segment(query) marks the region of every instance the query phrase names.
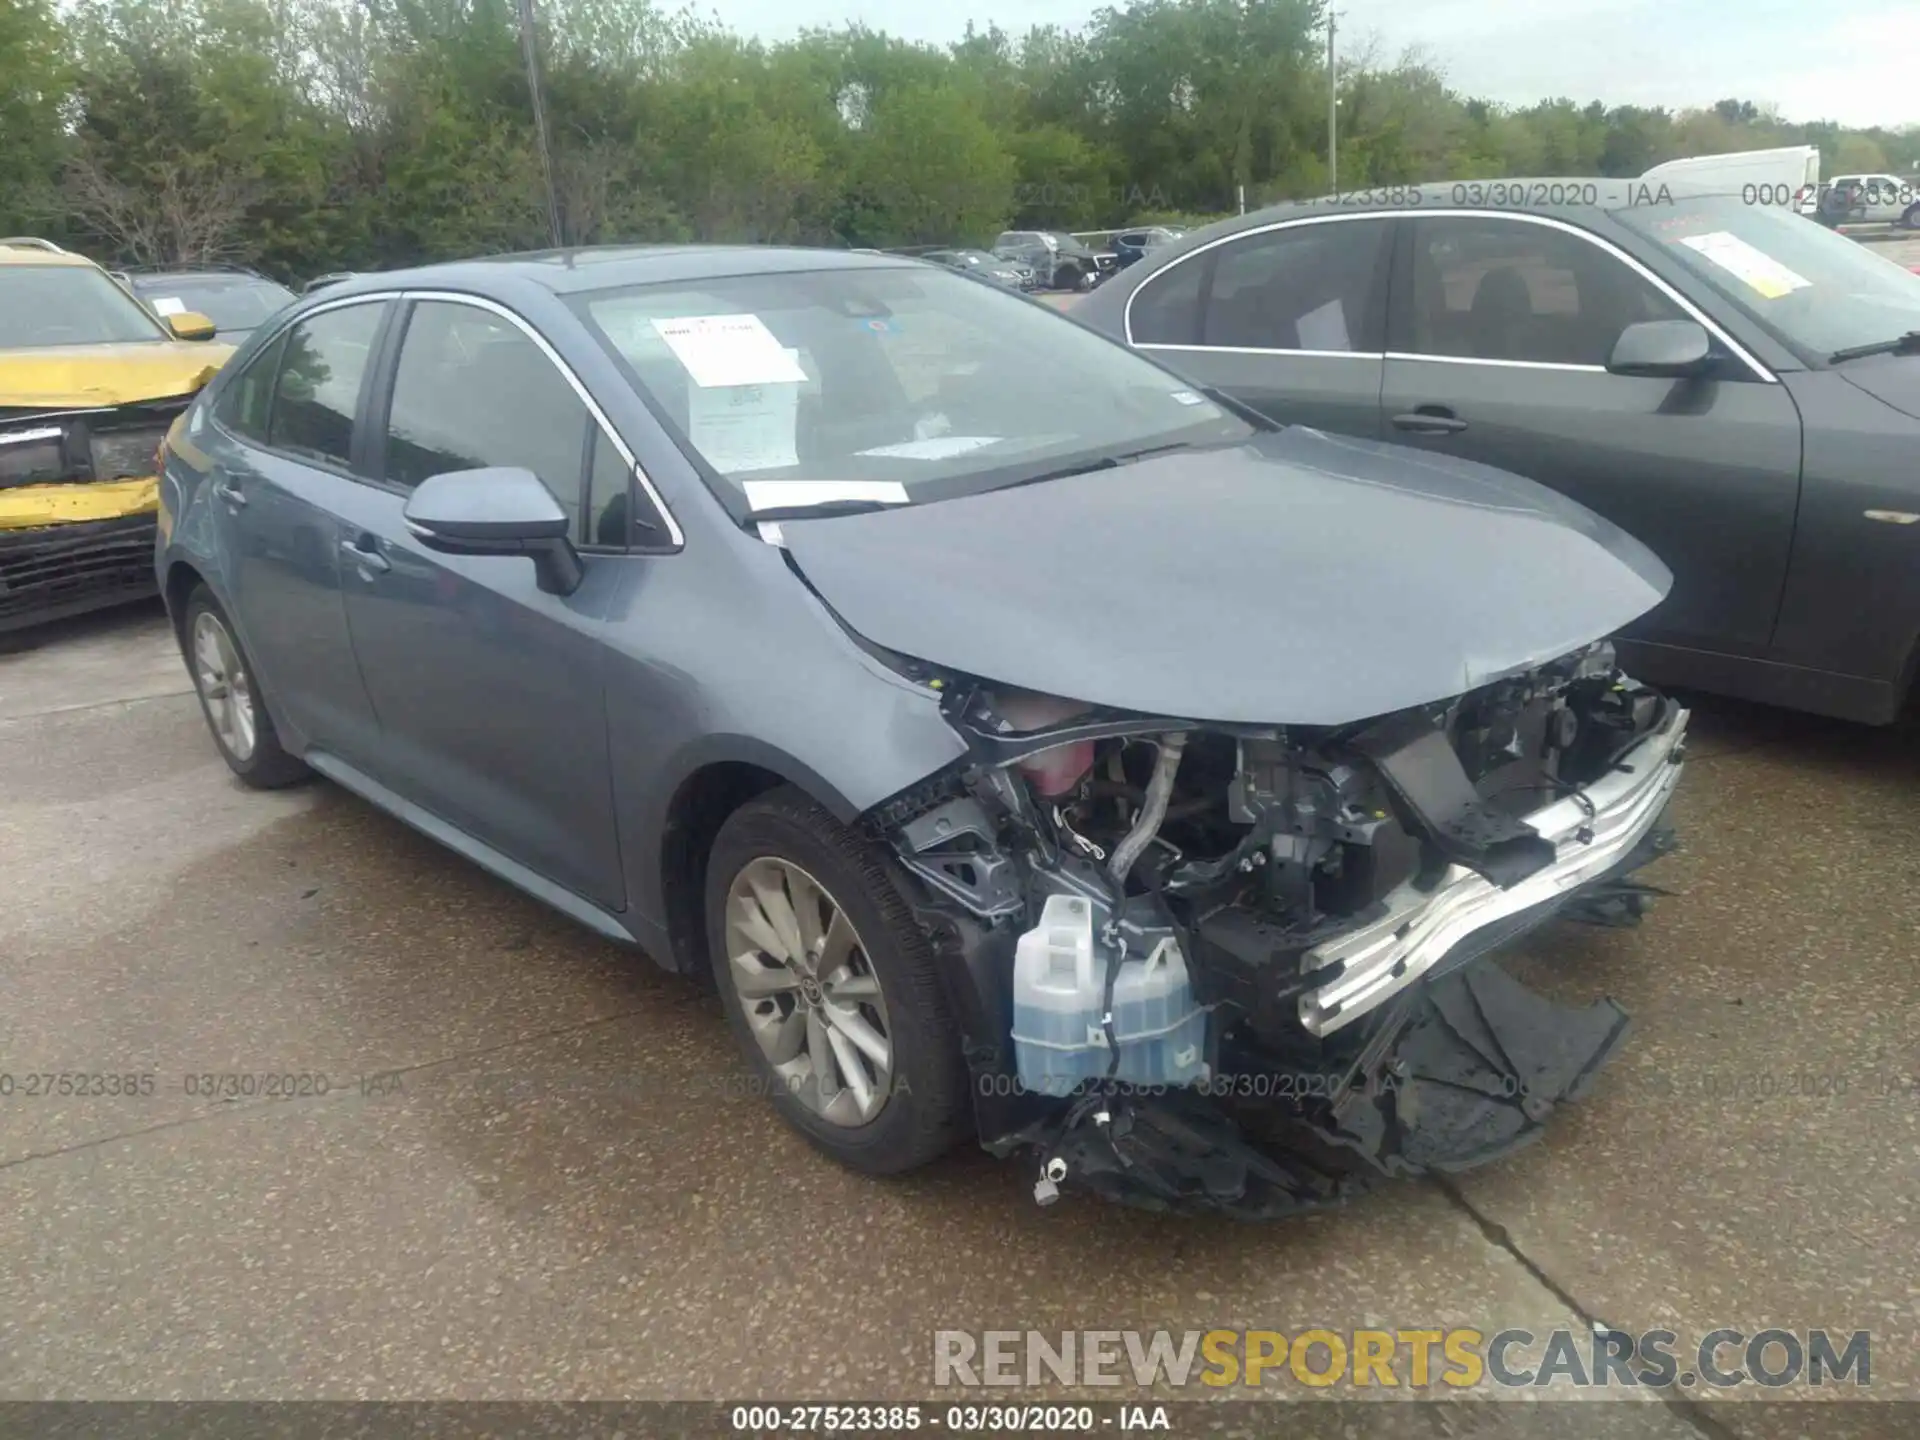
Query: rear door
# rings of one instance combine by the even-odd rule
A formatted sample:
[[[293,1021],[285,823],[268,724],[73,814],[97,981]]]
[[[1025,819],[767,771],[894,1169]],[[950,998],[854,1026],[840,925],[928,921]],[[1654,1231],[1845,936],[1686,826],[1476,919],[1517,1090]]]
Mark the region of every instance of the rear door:
[[[371,299],[313,312],[256,355],[244,372],[227,385],[215,405],[207,504],[222,564],[224,597],[239,635],[283,721],[290,722],[297,738],[362,764],[378,745],[377,725],[352,652],[343,600],[338,511],[342,498],[359,488],[355,473],[365,465],[356,430],[388,301]]]
[[[1382,216],[1338,216],[1282,224],[1241,234],[1194,252],[1149,277],[1129,299],[1126,323],[1128,341],[1204,385],[1218,387],[1283,423],[1297,423],[1367,439],[1381,434],[1380,397],[1384,371],[1384,332],[1394,219]]]
[[[1799,492],[1802,431],[1798,411],[1784,388],[1717,334],[1727,352],[1711,377],[1685,380],[1620,376],[1604,368],[1621,331],[1635,321],[1706,317],[1612,245],[1567,221],[1517,214],[1458,213],[1422,216],[1406,224],[1396,264],[1382,402],[1392,438],[1421,448],[1495,465],[1549,485],[1607,517],[1649,546],[1675,573],[1670,597],[1626,633],[1637,638],[1732,653],[1759,654],[1769,643],[1784,584]]]
[[[489,302],[449,296],[409,301],[389,382],[371,404],[377,482],[357,485],[346,510],[347,615],[355,651],[382,730],[379,781],[489,847],[603,908],[622,909],[626,900],[614,823],[600,653],[604,611],[625,549],[630,461],[594,419],[571,376],[523,323]],[[534,471],[575,519],[575,541],[588,556],[585,582],[572,595],[550,595],[538,589],[532,564],[518,557],[446,555],[427,548],[411,535],[402,513],[408,493],[430,475],[489,466],[516,466]]]

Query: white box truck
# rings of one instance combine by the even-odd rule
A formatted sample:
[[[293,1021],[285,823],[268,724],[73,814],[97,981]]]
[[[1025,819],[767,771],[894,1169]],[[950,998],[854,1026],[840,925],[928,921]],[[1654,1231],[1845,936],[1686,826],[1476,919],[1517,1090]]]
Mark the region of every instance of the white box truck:
[[[1749,203],[1792,209],[1812,218],[1817,212],[1822,192],[1820,183],[1821,159],[1817,146],[1803,145],[1675,159],[1647,170],[1640,179],[1651,184],[1685,185],[1689,190],[1710,185],[1716,192],[1738,194]]]

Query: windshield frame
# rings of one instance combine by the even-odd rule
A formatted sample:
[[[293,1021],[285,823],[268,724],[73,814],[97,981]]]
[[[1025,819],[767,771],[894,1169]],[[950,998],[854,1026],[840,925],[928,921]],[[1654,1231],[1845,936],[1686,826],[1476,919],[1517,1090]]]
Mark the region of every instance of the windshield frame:
[[[924,279],[928,275],[967,289],[968,303],[1025,305],[1054,322],[1065,324],[1165,380],[1169,390],[1202,393],[1202,387],[1155,358],[1121,343],[1008,286],[984,286],[949,268],[909,264],[881,267],[840,267],[643,281],[570,292],[560,298],[625,384],[730,518],[748,529],[763,519],[748,499],[744,483],[754,472],[733,476],[714,467],[596,318],[592,305],[625,296],[804,277],[893,273]],[[1211,411],[1188,425],[1071,451],[1026,458],[959,474],[924,478],[905,503],[887,503],[883,509],[912,508],[1040,481],[1054,472],[1098,468],[1111,456],[1127,456],[1142,448],[1199,448],[1246,443],[1256,435],[1284,429],[1282,425],[1223,396],[1205,395]],[[830,518],[833,510],[822,507],[820,519]]]
[[[126,310],[137,317],[150,332],[145,338],[114,337],[23,345],[10,345],[0,336],[0,354],[27,352],[42,350],[82,350],[109,345],[159,343],[169,343],[176,338],[128,288],[122,286],[103,270],[91,265],[26,263],[0,265],[0,277],[12,274],[72,273],[92,277],[80,283],[102,287],[123,302]]]
[[[1901,320],[1891,320],[1886,331],[1830,345],[1817,345],[1767,314],[1761,303],[1742,294],[1739,282],[1730,274],[1723,275],[1704,256],[1696,260],[1681,252],[1687,248],[1664,238],[1653,226],[1662,211],[1710,206],[1731,218],[1756,212],[1776,216],[1779,223],[1805,225],[1811,245],[1824,246],[1834,255],[1857,255],[1871,271],[1874,261],[1887,266],[1896,274],[1906,274],[1914,283],[1916,300],[1920,302],[1920,277],[1862,242],[1847,237],[1793,211],[1750,206],[1740,197],[1723,194],[1687,195],[1655,205],[1630,205],[1610,209],[1608,214],[1643,257],[1658,265],[1686,295],[1690,290],[1697,305],[1702,290],[1717,304],[1706,308],[1723,310],[1722,319],[1733,319],[1759,333],[1811,371],[1837,368],[1830,356],[1854,344],[1896,339],[1903,329]],[[1726,228],[1782,265],[1787,265],[1743,232]]]

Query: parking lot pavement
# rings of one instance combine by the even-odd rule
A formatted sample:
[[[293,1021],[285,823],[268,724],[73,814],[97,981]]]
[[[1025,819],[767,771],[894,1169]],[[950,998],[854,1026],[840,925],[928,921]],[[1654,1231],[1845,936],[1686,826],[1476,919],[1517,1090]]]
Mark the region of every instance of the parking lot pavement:
[[[330,785],[261,796],[239,788],[215,757],[162,623],[140,613],[75,626],[55,644],[0,659],[0,1071],[154,1076],[151,1094],[0,1099],[0,1389],[4,1397],[900,1397],[930,1394],[933,1330],[1416,1326],[1672,1328],[1690,1339],[1719,1326],[1872,1329],[1873,1395],[1915,1397],[1920,1261],[1911,1242],[1920,1162],[1913,935],[1920,932],[1920,736],[1712,704],[1680,802],[1687,848],[1653,876],[1681,893],[1636,932],[1553,928],[1520,958],[1530,980],[1576,995],[1616,994],[1638,1019],[1622,1058],[1536,1149],[1453,1183],[1394,1185],[1343,1211],[1264,1227],[1161,1219],[1077,1199],[1035,1208],[1024,1169],[966,1152],[902,1182],[867,1181],[819,1160],[747,1093],[718,1007],[697,990],[590,936]],[[1775,1411],[1716,1401],[1709,1418],[1666,1404],[1619,1410],[1623,1434],[1784,1434],[1805,1427]]]

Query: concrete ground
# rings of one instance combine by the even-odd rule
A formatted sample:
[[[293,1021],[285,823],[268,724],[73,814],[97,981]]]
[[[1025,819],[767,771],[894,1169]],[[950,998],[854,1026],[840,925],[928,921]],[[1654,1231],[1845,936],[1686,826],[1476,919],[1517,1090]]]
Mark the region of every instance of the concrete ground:
[[[1717,1327],[1871,1329],[1873,1397],[1920,1399],[1920,1058],[1920,735],[1706,702],[1678,810],[1687,849],[1652,875],[1677,893],[1638,931],[1551,928],[1519,958],[1530,979],[1571,995],[1614,994],[1637,1018],[1621,1059],[1539,1147],[1452,1184],[1398,1183],[1341,1212],[1261,1226],[1158,1219],[1077,1198],[1037,1209],[1025,1169],[969,1151],[897,1183],[858,1178],[815,1156],[750,1095],[714,1002],[547,911],[329,784],[251,794],[219,763],[158,611],[142,608],[64,625],[41,646],[0,657],[0,1071],[13,1077],[0,1119],[0,1397],[894,1398],[930,1394],[933,1330],[1415,1326],[1671,1328],[1689,1340]],[[1620,1434],[1788,1435],[1807,1428],[1794,1411],[1744,1405],[1732,1396],[1608,1408]],[[28,1097],[24,1077],[41,1072],[154,1076],[151,1094]],[[295,1099],[207,1096],[197,1075],[316,1076]]]

